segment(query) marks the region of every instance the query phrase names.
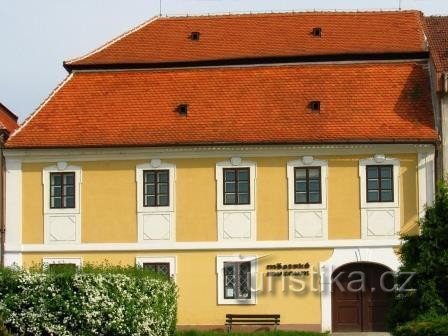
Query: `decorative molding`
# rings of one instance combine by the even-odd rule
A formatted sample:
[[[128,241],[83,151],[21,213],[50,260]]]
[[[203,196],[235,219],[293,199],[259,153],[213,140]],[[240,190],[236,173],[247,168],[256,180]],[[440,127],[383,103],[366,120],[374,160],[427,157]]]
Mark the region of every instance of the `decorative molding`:
[[[170,277],[174,279],[175,281],[178,270],[177,272],[177,258],[176,256],[172,256],[152,257],[139,256],[137,257],[136,258],[136,265],[139,267],[143,267],[144,262],[145,263],[169,263],[170,271]]]
[[[101,251],[105,252],[136,251],[192,251],[213,250],[217,251],[222,250],[279,250],[298,249],[347,248],[370,247],[397,247],[401,245],[401,241],[397,238],[389,239],[366,240],[360,239],[334,240],[298,240],[292,241],[288,240],[266,241],[246,241],[236,240],[205,242],[204,241],[192,242],[154,242],[153,244],[141,243],[94,243],[49,245],[41,244],[6,244],[6,252],[13,253],[31,252],[35,253],[44,252],[90,252]]]
[[[4,157],[20,159],[24,162],[91,161],[124,160],[145,160],[149,157],[156,157],[160,159],[193,158],[233,157],[238,156],[243,159],[249,157],[280,157],[289,156],[294,157],[312,155],[322,156],[327,155],[374,155],[378,153],[400,154],[411,153],[417,153],[421,151],[434,151],[435,147],[433,144],[355,144],[294,145],[251,145],[243,146],[239,145],[227,146],[200,146],[152,147],[97,148],[49,149],[4,149]]]
[[[251,161],[244,161],[239,157],[232,157],[230,160],[216,163],[217,207],[218,240],[256,240],[256,213],[255,209],[256,197],[256,163]],[[249,168],[250,198],[250,204],[230,205],[225,205],[223,197],[224,192],[223,179],[223,169],[228,168],[234,168],[235,166]]]
[[[317,160],[312,156],[305,156],[301,159],[287,162],[288,195],[289,229],[289,240],[304,239],[328,239],[328,215],[327,200],[328,178],[328,162],[324,160]],[[294,186],[295,182],[295,167],[309,167],[321,167],[321,192],[322,202],[318,204],[295,204]]]
[[[400,230],[400,160],[386,157],[384,154],[377,154],[371,158],[359,160],[360,195],[361,209],[361,237],[364,239],[381,239],[398,237]],[[370,165],[393,165],[393,188],[394,198],[393,202],[367,202],[367,186],[366,167]]]
[[[217,256],[216,259],[217,285],[217,300],[219,305],[255,305],[257,301],[256,300],[256,294],[257,266],[257,256],[255,255],[250,256],[244,255],[231,255],[229,256]],[[224,299],[224,274],[223,267],[225,262],[251,262],[251,299]]]
[[[54,244],[81,243],[81,200],[82,170],[80,166],[69,165],[64,161],[59,161],[56,165],[47,167],[44,168],[42,173],[43,195],[44,234],[44,240],[45,244]],[[54,172],[75,172],[75,208],[61,209],[54,209],[50,208],[50,174]]]
[[[327,260],[320,263],[321,295],[321,327],[323,332],[330,331],[332,330],[332,280],[331,278],[334,270],[346,264],[361,262],[365,262],[374,263],[386,266],[394,272],[398,271],[400,263],[399,259],[393,248],[394,247],[357,247],[353,248],[345,247],[335,248],[335,249],[331,257]]]
[[[137,165],[136,168],[137,212],[138,238],[139,242],[153,243],[159,241],[175,241],[175,229],[176,225],[175,204],[176,199],[175,195],[176,173],[176,166],[171,163],[163,161],[157,158],[153,158],[150,162]],[[143,172],[146,170],[169,170],[169,206],[147,207],[143,206]]]

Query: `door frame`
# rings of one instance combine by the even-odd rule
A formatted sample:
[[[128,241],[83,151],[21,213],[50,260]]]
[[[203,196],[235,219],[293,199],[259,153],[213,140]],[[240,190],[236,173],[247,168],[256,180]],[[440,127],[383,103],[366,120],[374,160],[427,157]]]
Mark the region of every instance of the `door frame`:
[[[331,257],[327,260],[320,263],[321,297],[321,329],[323,332],[332,331],[332,273],[338,268],[346,264],[355,263],[375,263],[386,267],[390,269],[394,272],[397,272],[400,265],[399,258],[394,249],[398,246],[389,246],[387,247],[375,247],[335,248]]]

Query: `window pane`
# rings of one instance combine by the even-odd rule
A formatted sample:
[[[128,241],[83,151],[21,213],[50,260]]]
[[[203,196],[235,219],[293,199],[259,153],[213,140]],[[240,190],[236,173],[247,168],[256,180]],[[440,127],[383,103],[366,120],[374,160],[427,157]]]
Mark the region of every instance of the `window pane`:
[[[378,178],[378,171],[377,167],[367,167],[367,178],[369,179],[373,179]]]
[[[77,269],[77,265],[68,263],[67,264],[61,263],[57,263],[59,264],[49,264],[49,270],[53,272],[70,271],[75,272]]]
[[[59,197],[61,196],[61,192],[62,188],[59,186],[52,186],[50,189],[51,196],[55,196]]]
[[[157,266],[157,271],[158,273],[163,275],[168,278],[170,277],[170,267],[169,263],[159,263]]]
[[[309,171],[309,178],[319,178],[320,176],[320,169],[318,168],[310,168]]]
[[[149,184],[145,185],[145,194],[150,195],[154,195],[155,193],[155,185],[153,184]]]
[[[166,183],[160,183],[158,186],[158,193],[167,194],[168,194],[168,184]]]
[[[238,172],[238,179],[241,181],[248,181],[249,179],[249,170],[247,169],[240,169]]]
[[[299,192],[306,192],[306,181],[304,180],[302,181],[296,181],[296,191]]]
[[[249,204],[249,194],[245,193],[239,193],[238,196],[238,200],[239,200],[238,204]]]
[[[320,181],[318,181],[312,180],[314,181],[310,181],[309,186],[310,187],[310,191],[320,191]]]
[[[370,179],[369,181],[368,179],[368,189],[370,190],[375,189],[373,190],[378,190],[379,187],[378,180],[374,179]]]
[[[61,185],[62,183],[62,178],[60,174],[52,173],[50,174],[51,178],[51,185]]]
[[[309,199],[310,203],[320,203],[320,193],[318,192],[310,192],[309,195]]]
[[[250,262],[242,262],[244,263],[239,263],[239,274],[238,279],[239,281],[238,286],[239,294],[239,298],[250,298],[251,294],[251,266]]]
[[[74,197],[65,197],[63,201],[63,204],[65,208],[74,208],[75,206],[75,201]]]
[[[390,179],[382,179],[381,182],[381,186],[382,190],[391,190],[392,188],[392,180]]]
[[[306,203],[307,201],[306,193],[302,192],[298,192],[296,193],[295,194],[295,203]]]
[[[234,194],[225,194],[225,204],[235,204],[236,202],[236,195]]]
[[[143,269],[150,270],[148,271],[156,272],[156,265],[153,263],[144,263],[143,265]]]
[[[225,181],[235,181],[235,170],[227,170],[227,168],[224,172]]]
[[[367,201],[370,202],[378,202],[379,200],[379,192],[377,191],[368,191],[367,196]]]
[[[75,175],[71,173],[70,174],[66,174],[62,175],[64,176],[64,184],[73,185],[75,184]]]
[[[249,183],[247,182],[239,182],[238,185],[238,190],[239,192],[248,193],[249,191]]]
[[[295,173],[295,178],[298,179],[306,179],[306,169],[304,168],[296,168]]]
[[[381,177],[384,178],[391,178],[392,174],[391,175],[392,171],[392,168],[390,167],[381,167]]]
[[[236,191],[235,185],[236,186],[235,182],[225,182],[225,192],[227,193],[231,193]]]
[[[155,176],[154,172],[144,172],[144,177],[145,183],[155,183]]]
[[[236,276],[235,268],[235,264],[231,263],[224,263],[224,297],[227,298],[235,298]]]
[[[75,190],[73,185],[66,185],[68,186],[64,186],[64,195],[67,196],[74,196],[75,194]]]
[[[164,172],[166,171],[162,172],[159,172],[158,175],[158,182],[167,183],[168,181],[168,172]]]
[[[168,206],[169,204],[169,199],[167,195],[158,195],[158,205],[161,206]]]
[[[392,191],[382,191],[381,193],[381,197],[383,202],[389,202],[393,201],[393,195]]]
[[[145,206],[153,206],[157,205],[155,203],[155,196],[153,195],[149,195],[145,197]]]
[[[60,197],[53,197],[52,199],[51,197],[50,206],[52,208],[62,208],[62,201]]]

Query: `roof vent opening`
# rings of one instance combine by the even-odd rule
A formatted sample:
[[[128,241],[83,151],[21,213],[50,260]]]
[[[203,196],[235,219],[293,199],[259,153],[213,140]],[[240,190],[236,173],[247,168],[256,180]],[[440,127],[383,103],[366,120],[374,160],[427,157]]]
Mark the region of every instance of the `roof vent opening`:
[[[309,108],[310,108],[312,112],[319,113],[321,108],[321,104],[320,101],[311,101],[309,104]]]
[[[311,33],[313,37],[321,37],[322,35],[322,28],[318,27],[314,27],[316,28],[313,28]]]
[[[200,32],[194,31],[196,32],[191,32],[190,37],[190,39],[194,41],[198,41],[200,38]]]
[[[184,104],[179,104],[176,110],[177,110],[178,113],[182,116],[187,116],[188,112],[188,108],[189,106],[190,105],[182,103]]]

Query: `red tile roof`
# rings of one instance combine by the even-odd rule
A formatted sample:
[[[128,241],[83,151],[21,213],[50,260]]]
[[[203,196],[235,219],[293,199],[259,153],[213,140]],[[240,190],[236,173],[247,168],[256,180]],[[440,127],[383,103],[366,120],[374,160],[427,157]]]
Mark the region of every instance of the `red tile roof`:
[[[377,141],[382,142],[435,141],[437,137],[433,119],[428,70],[420,63],[367,64],[237,67],[171,70],[96,72],[76,72],[55,95],[10,138],[7,147],[14,148],[90,147],[112,146],[151,146],[225,144],[257,144],[359,142]],[[312,113],[308,106],[310,101],[321,101],[321,113]],[[181,104],[189,104],[188,116],[182,116],[175,110]]]
[[[6,107],[2,104],[0,102],[0,130],[6,130],[10,133],[11,133],[16,129],[17,129],[18,125],[17,123],[18,117],[14,114]]]
[[[390,12],[322,12],[271,14],[179,17],[155,18],[82,58],[66,62],[69,67],[74,65],[111,64],[131,64],[239,59],[244,58],[359,54],[386,53],[406,53],[427,51],[423,33],[422,14],[417,11]],[[311,33],[316,26],[322,29],[322,37],[313,37]],[[199,42],[189,39],[191,32],[200,32]]]
[[[437,72],[443,72],[448,71],[448,16],[433,16],[425,18],[426,28],[426,32],[430,49],[431,56],[434,62]]]

